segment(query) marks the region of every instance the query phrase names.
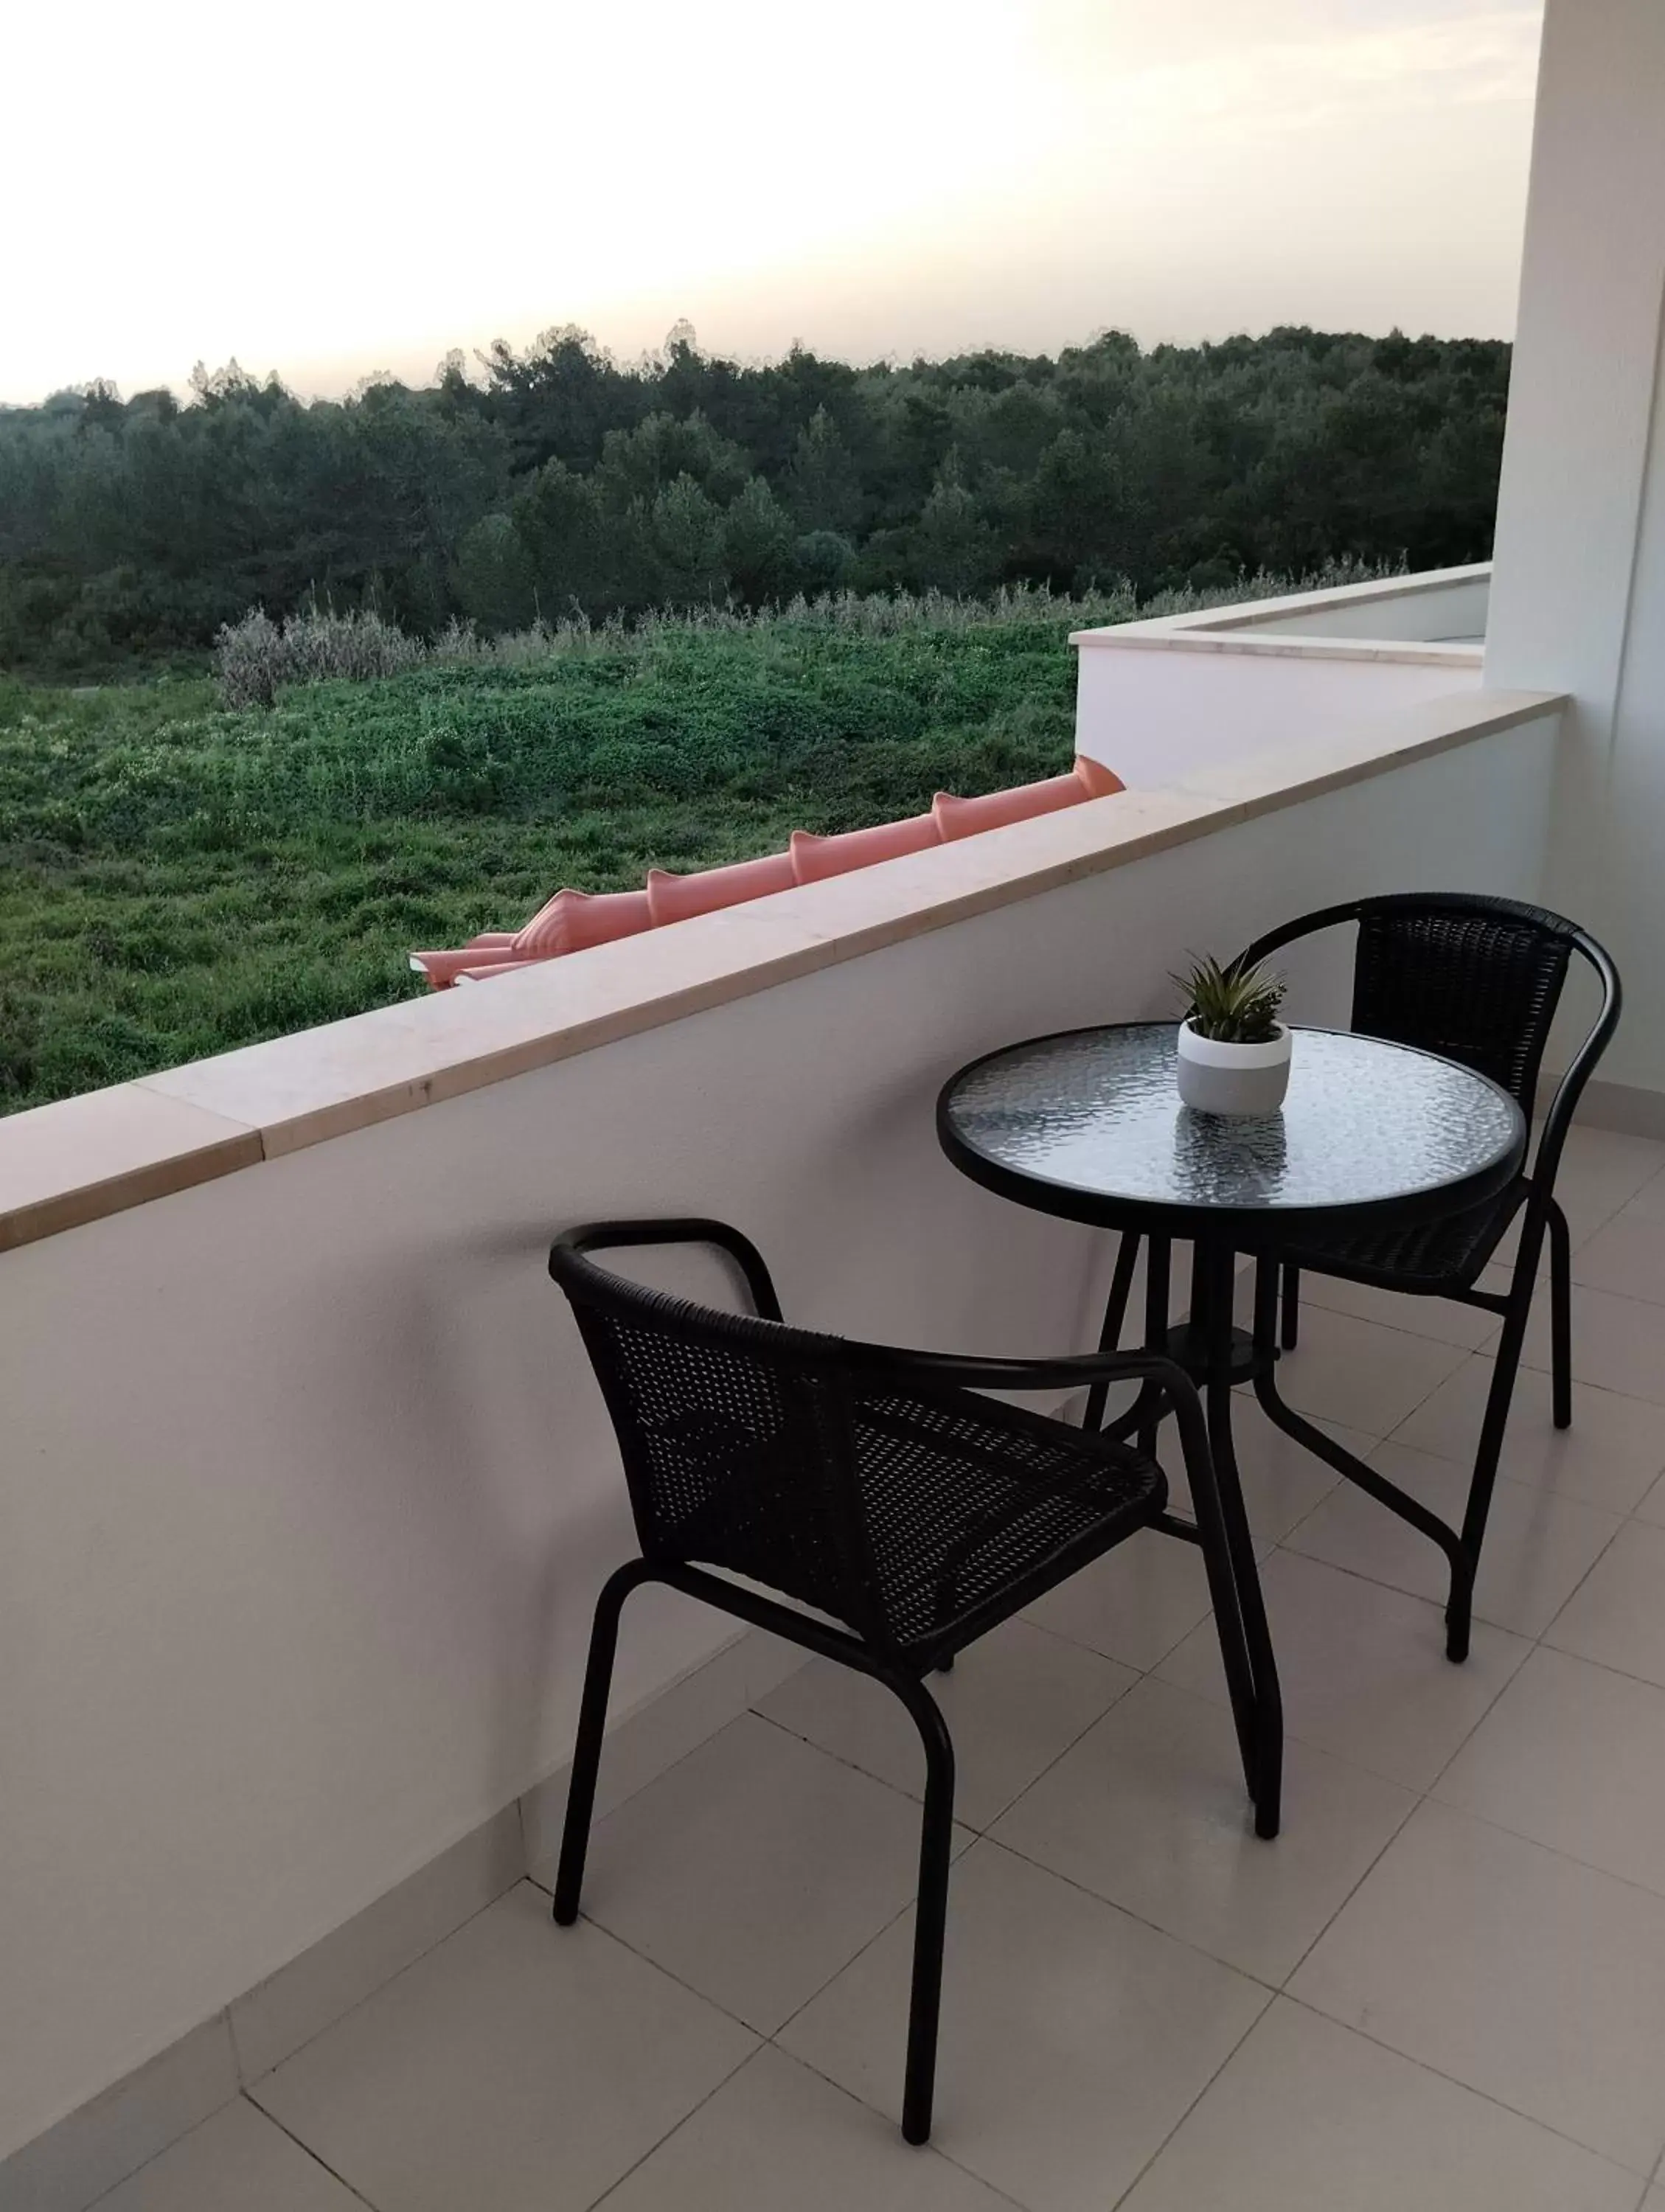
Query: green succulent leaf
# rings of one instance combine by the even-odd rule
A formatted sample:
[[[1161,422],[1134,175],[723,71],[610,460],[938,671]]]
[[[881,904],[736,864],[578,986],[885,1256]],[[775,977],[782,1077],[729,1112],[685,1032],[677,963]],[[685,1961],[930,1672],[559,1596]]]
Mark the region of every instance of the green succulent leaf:
[[[1199,1036],[1217,1042],[1249,1044],[1272,1042],[1276,1035],[1279,1011],[1287,991],[1284,980],[1259,967],[1241,968],[1237,962],[1224,967],[1212,956],[1194,959],[1188,969],[1171,977],[1185,1001],[1186,1015]]]

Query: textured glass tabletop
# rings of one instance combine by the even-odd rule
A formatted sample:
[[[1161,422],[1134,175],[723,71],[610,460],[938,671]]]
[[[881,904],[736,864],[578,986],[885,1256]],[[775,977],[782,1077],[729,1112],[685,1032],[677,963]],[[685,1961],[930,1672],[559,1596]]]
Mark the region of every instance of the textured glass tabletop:
[[[1198,1113],[1181,1104],[1176,1085],[1176,1025],[1151,1023],[1075,1031],[1017,1045],[971,1065],[946,1086],[939,1111],[943,1135],[975,1164],[1091,1200],[1226,1214],[1386,1206],[1396,1199],[1425,1209],[1441,1192],[1478,1184],[1474,1198],[1490,1195],[1487,1177],[1501,1177],[1523,1143],[1524,1120],[1512,1098],[1485,1078],[1428,1053],[1350,1033],[1297,1028],[1285,1106],[1274,1116],[1236,1119]]]

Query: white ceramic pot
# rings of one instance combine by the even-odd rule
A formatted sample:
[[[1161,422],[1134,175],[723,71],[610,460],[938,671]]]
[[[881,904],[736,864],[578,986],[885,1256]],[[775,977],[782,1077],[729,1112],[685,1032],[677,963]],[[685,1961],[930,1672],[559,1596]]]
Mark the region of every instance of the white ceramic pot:
[[[1241,1043],[1215,1041],[1199,1035],[1187,1020],[1178,1031],[1177,1084],[1182,1102],[1197,1110],[1227,1115],[1268,1115],[1280,1109],[1289,1085],[1293,1034],[1287,1025],[1279,1024],[1275,1038],[1265,1042]]]

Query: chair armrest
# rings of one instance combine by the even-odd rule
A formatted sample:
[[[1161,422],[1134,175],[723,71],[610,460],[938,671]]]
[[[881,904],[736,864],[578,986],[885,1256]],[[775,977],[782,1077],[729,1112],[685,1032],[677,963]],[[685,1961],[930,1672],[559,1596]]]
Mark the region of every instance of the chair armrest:
[[[1120,1379],[1155,1382],[1167,1396],[1176,1420],[1182,1456],[1195,1492],[1216,1496],[1206,1420],[1196,1384],[1182,1368],[1164,1355],[1137,1350],[1102,1352],[1051,1358],[1005,1359],[896,1349],[877,1346],[851,1345],[847,1347],[864,1368],[899,1383],[933,1384],[987,1390],[1054,1390]]]
[[[755,1312],[762,1318],[780,1322],[784,1317],[769,1269],[756,1245],[740,1231],[712,1218],[671,1217],[624,1219],[586,1224],[561,1234],[550,1249],[551,1273],[556,1250],[565,1249],[582,1256],[598,1249],[699,1243],[722,1252],[734,1263],[745,1282]]]
[[[1155,1381],[1177,1396],[1196,1401],[1196,1389],[1189,1376],[1170,1358],[1134,1349],[1047,1358],[1006,1358],[945,1353],[854,1343],[847,1346],[858,1363],[906,1380],[987,1390],[1052,1390],[1121,1379]]]

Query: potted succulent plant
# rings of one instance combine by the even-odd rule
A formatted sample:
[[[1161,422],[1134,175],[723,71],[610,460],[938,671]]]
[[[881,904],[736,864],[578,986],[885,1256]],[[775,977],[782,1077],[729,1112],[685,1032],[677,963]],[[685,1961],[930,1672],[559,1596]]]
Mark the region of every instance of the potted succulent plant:
[[[1259,968],[1224,967],[1212,957],[1194,962],[1184,975],[1174,976],[1188,1009],[1178,1033],[1177,1083],[1182,1101],[1195,1109],[1222,1115],[1265,1115],[1279,1110],[1289,1081],[1292,1041],[1291,1030],[1277,1018],[1286,989],[1283,981]]]

